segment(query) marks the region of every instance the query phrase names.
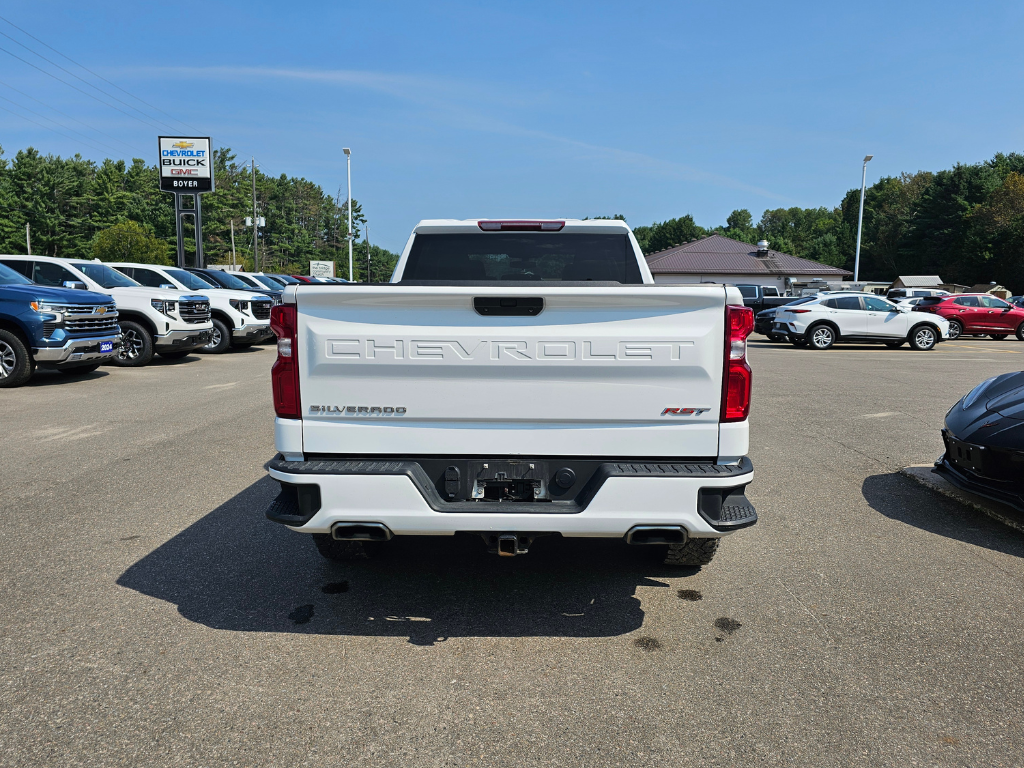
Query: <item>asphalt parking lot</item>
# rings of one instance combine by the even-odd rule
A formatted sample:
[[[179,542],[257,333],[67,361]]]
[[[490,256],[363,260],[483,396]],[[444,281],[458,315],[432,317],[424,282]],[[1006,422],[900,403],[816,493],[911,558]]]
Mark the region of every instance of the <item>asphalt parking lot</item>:
[[[155,363],[144,369],[102,369],[79,380],[41,374],[24,388],[0,392],[3,428],[0,625],[0,765],[177,766],[395,765],[450,766],[1021,765],[1024,747],[1024,536],[898,475],[900,467],[932,461],[942,452],[938,429],[949,406],[985,377],[1024,367],[1024,343],[970,339],[944,343],[934,352],[845,345],[819,352],[751,339],[755,378],[751,455],[757,475],[748,491],[761,523],[727,539],[714,563],[700,571],[677,571],[617,542],[540,540],[525,557],[506,560],[484,554],[478,540],[396,541],[389,558],[343,567],[321,560],[309,540],[263,519],[275,489],[262,467],[274,452],[269,377],[273,348]]]

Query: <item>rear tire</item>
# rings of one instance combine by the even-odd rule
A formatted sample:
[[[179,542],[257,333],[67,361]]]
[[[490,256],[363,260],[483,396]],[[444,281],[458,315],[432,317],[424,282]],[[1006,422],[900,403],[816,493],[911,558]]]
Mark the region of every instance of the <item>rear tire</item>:
[[[231,329],[221,320],[216,317],[212,319],[213,328],[210,342],[198,350],[204,353],[213,354],[219,354],[225,352],[229,347],[231,343]]]
[[[1001,341],[1007,338],[1009,334],[993,334],[989,336],[994,340]]]
[[[938,331],[933,327],[929,325],[919,325],[911,330],[909,336],[909,340],[911,348],[918,351],[929,351],[933,349],[938,342]]]
[[[0,388],[11,388],[23,385],[29,381],[35,369],[34,363],[27,348],[19,337],[11,331],[0,329]]]
[[[70,376],[78,376],[88,374],[94,372],[100,367],[100,363],[96,363],[86,365],[63,368],[58,369],[60,373]]]
[[[1018,340],[1024,341],[1024,323],[1021,323],[1017,328],[1015,334]]]
[[[837,334],[831,326],[820,324],[810,328],[805,335],[809,339],[808,343],[811,349],[820,350],[825,350],[831,348],[835,343]]]
[[[152,336],[146,328],[137,322],[129,320],[123,320],[119,323],[122,332],[121,345],[111,362],[120,367],[141,367],[151,363],[154,354]]]
[[[669,544],[664,564],[668,565],[689,566],[700,566],[709,564],[717,552],[720,542],[720,538],[691,538],[682,544]]]
[[[320,555],[334,562],[351,562],[355,560],[364,560],[379,554],[383,542],[344,541],[336,540],[329,534],[312,534],[313,541]]]
[[[963,324],[956,320],[949,320],[949,332],[948,334],[949,340],[956,340],[963,334],[964,330]]]

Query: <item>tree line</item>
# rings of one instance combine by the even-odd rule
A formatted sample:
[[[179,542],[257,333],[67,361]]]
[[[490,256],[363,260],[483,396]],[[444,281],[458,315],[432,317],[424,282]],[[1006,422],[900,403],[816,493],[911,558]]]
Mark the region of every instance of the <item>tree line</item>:
[[[968,285],[996,281],[1018,294],[1024,293],[1024,154],[997,154],[990,161],[974,164],[959,164],[947,170],[904,173],[897,177],[884,177],[866,189],[859,275],[862,279],[892,281],[899,275],[939,274],[944,281]],[[645,255],[715,233],[753,244],[765,238],[772,249],[853,271],[855,254],[860,188],[850,189],[837,207],[767,209],[755,225],[748,209],[733,210],[723,227],[701,228],[690,215],[633,229]]]
[[[860,272],[863,279],[891,280],[902,274],[939,274],[945,281],[971,285],[995,280],[1017,293],[1024,293],[1024,154],[997,154],[990,161],[882,178],[866,190]],[[27,222],[30,226],[33,253],[61,256],[170,263],[175,256],[174,198],[158,189],[157,167],[141,159],[92,161],[78,156],[63,158],[25,148],[8,161],[0,147],[0,253],[25,253]],[[715,233],[754,244],[763,237],[773,249],[853,271],[860,189],[850,189],[836,207],[768,209],[755,225],[749,209],[734,210],[723,225],[703,228],[689,215],[633,229],[645,255]],[[268,176],[255,169],[258,214],[267,221],[259,233],[260,267],[267,271],[308,274],[310,260],[335,260],[339,275],[347,275],[347,204],[339,192],[333,196],[304,178]],[[213,155],[217,191],[203,196],[203,245],[207,263],[231,263],[231,226],[235,228],[235,258],[247,269],[253,269],[253,233],[243,222],[252,215],[252,169],[237,162],[230,149],[220,147]],[[388,280],[398,255],[360,241],[366,220],[358,201],[353,201],[354,261],[356,280],[366,280],[368,250],[372,280]]]
[[[31,147],[20,151],[8,161],[0,147],[0,253],[26,253],[26,224],[29,225],[32,253],[73,258],[171,263],[175,260],[176,240],[173,195],[158,190],[158,168],[138,158],[131,161],[104,159],[100,164],[77,155],[67,158],[41,154]],[[308,274],[310,260],[335,260],[338,275],[347,277],[348,204],[339,191],[334,197],[309,180],[287,176],[271,177],[255,169],[257,215],[265,218],[266,226],[259,229],[259,268],[269,272]],[[254,269],[252,227],[245,227],[245,217],[252,217],[253,172],[246,164],[239,164],[229,148],[220,148],[213,153],[216,191],[202,196],[203,251],[207,264],[231,264],[233,223],[236,261],[248,270]],[[398,255],[360,241],[367,221],[357,200],[352,201],[355,279],[365,281],[368,267],[373,281],[389,280]],[[186,250],[194,253],[194,232],[187,216]]]

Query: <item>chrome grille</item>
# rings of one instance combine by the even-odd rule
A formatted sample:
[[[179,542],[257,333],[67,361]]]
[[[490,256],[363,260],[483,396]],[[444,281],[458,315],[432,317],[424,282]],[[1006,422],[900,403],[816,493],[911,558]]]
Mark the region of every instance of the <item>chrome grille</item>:
[[[118,328],[118,318],[117,313],[110,313],[102,315],[91,315],[87,317],[77,317],[72,313],[68,313],[65,318],[64,328],[67,333],[71,334],[86,333],[90,334],[103,333],[116,333]]]
[[[194,324],[204,323],[210,320],[211,316],[211,311],[209,301],[180,300],[178,304],[178,309],[180,317],[187,323]]]
[[[253,301],[251,305],[252,313],[255,318],[262,320],[266,320],[270,318],[271,313],[272,301]]]

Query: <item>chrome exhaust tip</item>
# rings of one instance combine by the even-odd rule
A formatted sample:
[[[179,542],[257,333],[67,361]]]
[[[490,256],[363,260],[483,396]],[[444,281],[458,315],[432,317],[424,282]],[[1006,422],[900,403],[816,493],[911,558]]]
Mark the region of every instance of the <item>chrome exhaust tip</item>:
[[[684,526],[646,525],[637,525],[630,529],[625,536],[626,543],[632,545],[681,544],[686,542],[688,534]]]
[[[331,531],[332,538],[336,540],[353,541],[388,541],[392,538],[393,534],[387,526],[381,523],[363,522],[354,523],[340,522],[333,525]]]

